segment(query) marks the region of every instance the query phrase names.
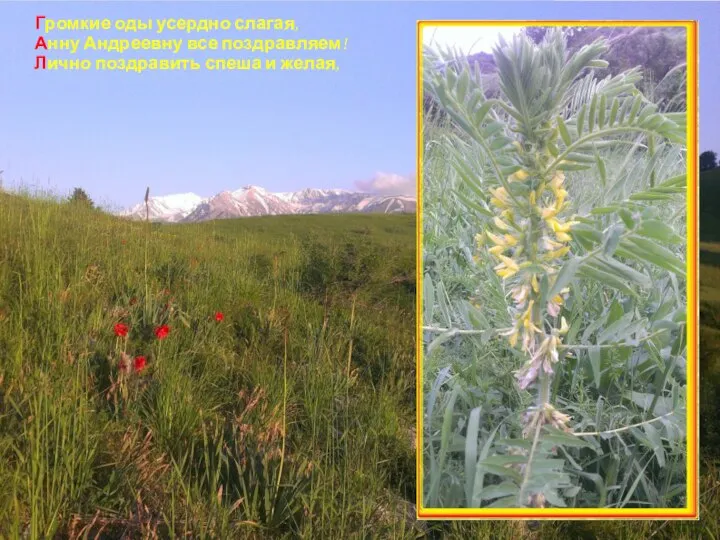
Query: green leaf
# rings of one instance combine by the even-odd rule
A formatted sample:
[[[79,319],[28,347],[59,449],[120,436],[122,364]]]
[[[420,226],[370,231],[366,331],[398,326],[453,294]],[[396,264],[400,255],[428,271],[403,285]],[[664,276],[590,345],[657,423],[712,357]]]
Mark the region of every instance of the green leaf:
[[[445,382],[450,378],[451,367],[448,366],[440,370],[434,382],[428,395],[425,413],[425,419],[428,424],[430,424],[433,417],[435,403],[440,389]]]
[[[484,100],[484,96],[482,92],[476,87],[471,90],[469,96],[467,107],[468,111],[473,111],[477,112],[476,110],[481,100]]]
[[[659,267],[675,273],[683,277],[686,273],[685,264],[675,254],[669,250],[644,237],[633,236],[628,239],[623,241],[624,247],[636,257],[651,263]]]
[[[654,130],[658,128],[665,120],[662,114],[658,113],[651,115],[640,123],[641,127],[650,130]]]
[[[605,207],[599,207],[595,208],[590,211],[590,214],[595,215],[603,215],[610,214],[618,212],[618,211],[620,207],[616,206],[609,206]]]
[[[500,122],[490,122],[483,130],[483,134],[487,140],[500,131],[504,129],[505,125]]]
[[[447,106],[445,109],[446,111],[459,126],[469,135],[474,139],[478,138],[478,133],[475,127],[468,122],[464,117],[459,114],[451,107]]]
[[[644,474],[645,470],[650,463],[650,459],[642,468],[637,475],[633,483],[628,490],[623,500],[620,504],[620,508],[626,506],[632,497],[637,487],[641,480],[644,480]]]
[[[638,116],[637,121],[638,125],[645,128],[645,121],[649,119],[654,116],[655,111],[657,110],[657,106],[653,104],[648,104],[643,108]]]
[[[555,507],[564,507],[562,508],[568,507],[566,503],[559,495],[555,489],[544,489],[543,493],[546,499],[549,503]]]
[[[655,405],[654,410],[649,410],[655,398],[655,394],[632,391],[627,393],[626,397],[632,401],[637,405],[645,412],[652,415],[662,416],[674,410],[672,407],[672,398],[659,397]]]
[[[567,154],[566,158],[567,160],[579,163],[586,163],[590,164],[596,162],[596,158],[593,156],[585,154],[574,152],[570,152],[572,153]]]
[[[598,153],[596,151],[595,156],[596,163],[598,167],[598,171],[603,186],[605,186],[607,182],[607,176],[605,164]]]
[[[588,355],[593,376],[593,380],[596,388],[599,389],[601,384],[601,351],[600,347],[595,346],[588,349]]]
[[[560,152],[556,145],[551,141],[547,141],[547,147],[550,154],[553,158],[557,158]]]
[[[518,506],[517,502],[517,498],[516,494],[511,496],[505,497],[497,500],[488,506],[488,508],[514,508]]]
[[[552,298],[558,294],[564,288],[568,285],[575,275],[580,265],[581,259],[574,257],[568,259],[558,273],[556,278],[546,297],[547,298]]]
[[[672,200],[672,196],[668,194],[646,191],[648,192],[643,192],[637,193],[630,195],[629,200],[636,201],[642,200],[653,201],[663,201]]]
[[[597,258],[594,262],[600,270],[604,271],[610,274],[617,274],[625,280],[629,282],[633,282],[644,288],[649,288],[652,286],[652,282],[649,276],[615,259],[603,258]]]
[[[483,469],[483,471],[488,473],[503,477],[510,477],[518,483],[522,481],[522,477],[517,471],[511,468],[491,463],[486,463],[483,461],[478,462],[478,467]]]
[[[475,407],[470,413],[466,434],[465,447],[465,483],[466,499],[471,505],[473,498],[474,475],[477,461],[479,436],[479,427],[481,407]]]
[[[659,220],[648,220],[642,222],[638,230],[638,234],[664,242],[674,244],[681,244],[684,240],[683,238],[676,234],[672,227]]]
[[[487,457],[497,432],[502,425],[501,421],[495,427],[486,440],[480,452],[479,461],[474,474],[474,481],[472,505],[473,506],[479,505],[481,501],[475,499],[475,495],[483,490],[485,472],[495,473],[490,468],[481,466],[480,464]],[[516,480],[520,481],[520,476],[516,473]],[[501,471],[501,476],[505,473]]]
[[[642,426],[646,436],[650,443],[650,447],[654,452],[659,465],[661,468],[665,466],[665,455],[664,448],[660,433],[651,422]]]
[[[560,134],[563,141],[566,146],[570,146],[572,141],[568,130],[561,116],[557,116],[557,125]]]
[[[657,186],[659,187],[685,187],[686,185],[687,178],[685,174],[673,177],[672,177],[664,181]]]
[[[451,332],[444,332],[436,337],[427,347],[426,353],[429,357],[436,348],[456,335],[455,333]]]
[[[505,176],[509,176],[522,169],[523,167],[519,165],[515,164],[510,166],[500,168],[501,173]]]
[[[603,254],[609,257],[613,254],[618,247],[623,230],[623,227],[620,225],[616,225],[611,227],[605,237],[603,245]]]
[[[588,277],[594,279],[607,286],[622,292],[630,296],[636,297],[637,295],[627,284],[624,280],[619,279],[616,275],[609,273],[598,268],[591,263],[586,263],[580,267],[578,273],[584,277]]]
[[[580,171],[587,170],[591,168],[589,165],[584,165],[568,162],[557,165],[556,169],[564,171]]]
[[[453,389],[448,403],[445,408],[443,416],[443,422],[441,430],[441,442],[439,454],[439,464],[441,471],[444,467],[449,445],[452,427],[452,421],[455,403],[460,391],[460,387],[456,385]]]
[[[549,458],[551,459],[537,459],[533,460],[532,465],[534,471],[538,473],[558,472],[563,470],[565,466],[565,461],[562,459]]]
[[[455,193],[467,207],[474,210],[483,215],[490,217],[492,217],[494,214],[479,204],[471,200],[463,194],[459,192]]]
[[[607,496],[607,488],[605,482],[601,476],[595,473],[589,473],[580,471],[576,471],[576,475],[586,478],[590,480],[594,483],[600,499],[597,507],[602,508],[606,506]]]
[[[423,282],[423,293],[424,315],[423,324],[428,325],[432,323],[433,307],[435,304],[435,290],[433,281],[429,275],[425,275]]]
[[[488,500],[502,497],[515,496],[519,493],[519,488],[514,482],[505,481],[499,484],[488,486],[483,489],[480,496],[482,500]]]
[[[582,137],[583,130],[584,118],[586,113],[587,105],[583,104],[577,117],[576,124],[577,133],[578,137]]]
[[[628,229],[633,229],[635,226],[635,221],[632,216],[631,212],[624,208],[619,208],[618,213],[623,222]]]
[[[580,491],[581,490],[581,486],[577,485],[570,488],[568,488],[563,492],[564,496],[568,498],[572,498],[576,496]]]
[[[642,97],[639,93],[635,98],[632,104],[630,111],[626,120],[629,125],[633,123],[642,103]]]
[[[597,337],[596,342],[599,345],[603,344],[609,341],[613,341],[619,335],[620,331],[627,330],[628,325],[630,324],[634,316],[634,312],[627,313],[604,329]]]
[[[557,445],[572,447],[581,447],[595,449],[594,445],[580,437],[573,435],[553,427],[545,426],[545,432],[542,437],[542,440]]]
[[[468,88],[470,80],[467,70],[463,69],[458,79],[456,87],[456,97],[459,104],[465,104],[467,93]]]
[[[492,103],[486,102],[476,111],[474,115],[475,125],[480,127],[481,125],[490,109],[491,109]],[[499,126],[502,127],[502,125]]]
[[[467,172],[463,171],[461,166],[456,162],[454,167],[458,173],[458,174],[470,190],[471,189],[480,200],[485,200],[487,197],[486,193],[481,189],[479,184]]]
[[[489,146],[490,150],[494,151],[499,150],[509,145],[513,140],[509,138],[504,136],[499,136],[492,140]]]
[[[526,463],[528,458],[522,455],[495,455],[485,459],[478,464],[485,466],[492,466],[492,465],[504,467],[508,465]]]
[[[614,123],[617,117],[618,110],[620,105],[620,101],[618,98],[614,98],[612,104],[610,113],[609,124],[610,128]]]

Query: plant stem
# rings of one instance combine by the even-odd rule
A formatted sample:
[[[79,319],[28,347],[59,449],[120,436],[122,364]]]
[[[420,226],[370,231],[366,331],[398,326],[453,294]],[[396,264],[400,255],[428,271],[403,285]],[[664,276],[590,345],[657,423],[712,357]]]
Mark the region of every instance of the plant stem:
[[[282,440],[280,460],[276,485],[275,490],[275,502],[273,506],[273,512],[277,507],[277,501],[279,496],[284,462],[286,439],[286,424],[287,402],[287,341],[288,333],[286,327],[284,338],[283,378],[283,415]]]
[[[539,376],[540,380],[540,388],[539,388],[537,405],[539,409],[543,409],[545,404],[549,403],[550,399],[550,389],[552,377],[550,374],[542,370]]]
[[[148,187],[145,194],[146,216],[146,232],[145,239],[144,262],[144,274],[145,296],[145,304],[144,317],[146,324],[149,318],[150,307],[149,296],[149,287],[147,274],[148,264],[148,257],[149,239],[151,231],[149,217],[149,187]]]

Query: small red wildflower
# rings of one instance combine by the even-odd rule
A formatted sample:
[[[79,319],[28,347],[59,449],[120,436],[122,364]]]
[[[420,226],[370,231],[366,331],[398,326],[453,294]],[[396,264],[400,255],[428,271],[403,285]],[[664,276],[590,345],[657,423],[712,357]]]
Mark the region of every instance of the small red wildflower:
[[[137,303],[137,299],[136,297],[132,297],[129,302],[129,305],[135,305]]]
[[[121,242],[124,246],[127,242],[125,239],[122,239]]]
[[[143,356],[137,356],[134,360],[134,366],[135,372],[139,372],[145,368],[146,364],[146,358]]]
[[[168,336],[170,330],[169,326],[165,325],[156,328],[154,332],[157,338],[161,340]]]
[[[129,329],[128,326],[122,323],[117,323],[114,327],[114,332],[116,336],[121,337],[126,337],[128,333]]]
[[[224,318],[224,314],[221,312],[216,312],[215,315],[215,320],[219,322],[221,322]]]

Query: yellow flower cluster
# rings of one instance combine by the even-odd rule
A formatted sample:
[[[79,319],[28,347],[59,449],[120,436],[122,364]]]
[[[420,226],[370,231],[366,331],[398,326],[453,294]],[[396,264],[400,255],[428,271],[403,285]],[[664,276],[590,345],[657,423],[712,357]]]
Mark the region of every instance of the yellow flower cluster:
[[[508,338],[511,347],[516,347],[520,340],[529,360],[517,374],[521,389],[525,388],[535,380],[540,372],[553,373],[552,365],[558,360],[558,348],[561,343],[561,338],[568,330],[567,322],[562,318],[561,327],[547,334],[544,328],[544,313],[538,303],[540,299],[540,286],[537,268],[546,269],[551,284],[558,267],[557,260],[569,254],[571,237],[569,233],[576,221],[564,221],[559,216],[568,204],[567,197],[568,193],[563,186],[566,176],[558,170],[551,180],[533,184],[530,174],[522,169],[507,177],[508,183],[529,181],[530,190],[528,196],[529,208],[521,208],[504,186],[491,190],[490,204],[498,213],[492,220],[492,229],[477,237],[478,245],[489,244],[488,250],[499,262],[493,269],[504,281],[514,276],[517,281],[511,291],[516,315],[513,326],[500,334]],[[555,317],[559,315],[569,289],[565,288],[547,302],[545,310],[549,316]]]
[[[542,184],[538,190],[538,198],[543,197],[543,191],[550,191],[554,199],[548,206],[539,209],[540,215],[545,225],[545,229],[542,240],[542,246],[546,252],[543,257],[544,262],[564,257],[571,250],[566,244],[572,240],[569,233],[573,225],[577,224],[576,220],[563,222],[556,217],[568,205],[566,199],[568,192],[562,187],[565,179],[563,172],[558,171],[548,185]]]
[[[544,225],[539,246],[543,252],[540,262],[549,262],[567,255],[571,247],[567,245],[571,240],[569,233],[575,221],[561,221],[557,216],[567,205],[567,191],[563,188],[564,174],[558,170],[549,183],[544,182],[530,192],[529,198],[532,211],[540,216]],[[518,273],[522,266],[518,260],[526,248],[524,231],[527,226],[529,217],[516,221],[516,213],[507,190],[502,186],[492,190],[490,202],[500,213],[493,218],[493,224],[497,232],[487,231],[487,237],[494,245],[487,250],[500,261],[494,269],[501,278],[508,279]],[[530,175],[521,169],[508,177],[508,182],[525,181]],[[548,192],[552,196],[546,207],[539,207],[538,202],[548,198]],[[508,257],[507,253],[512,247],[512,257]],[[482,244],[484,239],[480,236],[478,244]]]

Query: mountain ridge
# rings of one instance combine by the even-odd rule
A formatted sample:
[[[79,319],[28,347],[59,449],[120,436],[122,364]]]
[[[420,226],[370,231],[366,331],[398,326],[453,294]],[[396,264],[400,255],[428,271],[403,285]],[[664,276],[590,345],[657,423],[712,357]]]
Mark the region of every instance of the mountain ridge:
[[[234,191],[224,190],[210,197],[204,198],[192,192],[150,197],[148,201],[149,217],[151,221],[159,222],[178,223],[200,222],[209,220],[268,215],[338,213],[411,213],[416,212],[416,197],[401,195],[382,195],[338,189],[326,189],[306,188],[298,191],[273,193],[257,185],[247,185]],[[141,202],[117,214],[130,219],[146,219],[146,202]]]

